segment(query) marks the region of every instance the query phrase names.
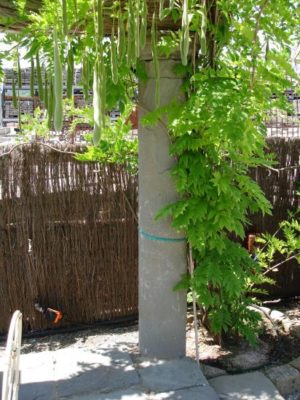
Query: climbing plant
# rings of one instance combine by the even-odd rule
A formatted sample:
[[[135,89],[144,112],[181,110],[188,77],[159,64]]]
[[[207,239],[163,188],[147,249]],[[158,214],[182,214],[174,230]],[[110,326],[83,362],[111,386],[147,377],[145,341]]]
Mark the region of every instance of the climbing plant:
[[[185,231],[197,265],[193,277],[184,277],[179,287],[192,287],[196,292],[208,326],[217,335],[229,331],[244,335],[249,341],[254,341],[258,315],[247,307],[255,298],[254,285],[265,280],[260,264],[254,262],[236,240],[244,238],[249,212],[271,213],[271,207],[258,186],[248,176],[249,168],[261,165],[267,168],[273,161],[265,155],[266,117],[271,107],[289,109],[283,91],[298,84],[298,78],[291,64],[291,50],[299,37],[299,2],[295,0],[125,0],[119,1],[97,0],[44,0],[38,13],[24,14],[23,1],[16,1],[22,11],[21,16],[29,24],[17,38],[18,45],[27,49],[27,57],[31,62],[47,114],[50,126],[61,129],[62,115],[62,72],[66,69],[67,79],[66,93],[69,98],[74,65],[82,65],[82,83],[86,99],[93,93],[94,143],[100,153],[105,151],[101,138],[107,127],[106,111],[118,105],[121,111],[135,98],[137,79],[147,79],[140,56],[147,41],[151,43],[152,53],[156,76],[156,110],[145,118],[144,123],[156,123],[164,114],[172,142],[170,150],[178,162],[172,171],[181,200],[161,210],[159,217],[171,213],[175,229]],[[186,101],[180,104],[173,102],[168,106],[159,108],[159,96],[160,57],[167,57],[176,49],[180,50],[181,60],[176,71],[186,77],[183,85]],[[7,41],[17,40],[14,35],[7,34]],[[170,21],[165,29],[163,24],[165,20]]]

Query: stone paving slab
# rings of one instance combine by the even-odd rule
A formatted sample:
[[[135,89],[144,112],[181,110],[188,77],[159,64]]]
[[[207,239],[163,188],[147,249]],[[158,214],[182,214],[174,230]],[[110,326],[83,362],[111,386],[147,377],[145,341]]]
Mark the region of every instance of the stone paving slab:
[[[205,388],[197,387],[175,391],[164,392],[160,393],[150,393],[146,392],[143,388],[138,387],[136,388],[132,388],[109,393],[93,393],[85,395],[63,398],[60,400],[218,400],[219,398],[213,390],[213,389],[209,387]]]
[[[25,354],[21,355],[20,365],[21,371],[21,383],[19,395],[20,400],[117,400],[217,400],[218,396],[210,386],[195,361],[188,358],[173,360],[158,360],[140,359],[139,363],[134,363],[128,352],[122,348],[110,347],[99,347],[92,351],[81,348],[68,348],[59,350]]]
[[[146,394],[143,389],[139,388],[128,388],[130,389],[116,391],[108,393],[92,393],[84,395],[68,397],[69,398],[61,398],[61,400],[148,400],[149,398]]]
[[[133,363],[128,353],[122,352],[116,349],[104,349],[98,350],[92,353],[84,350],[75,350],[70,349],[57,351],[55,356],[57,361],[55,371],[55,378],[57,382],[58,393],[60,397],[67,396],[71,396],[77,394],[95,391],[103,392],[112,391],[119,389],[126,389],[139,383],[139,376],[134,368]],[[66,359],[68,362],[66,366]]]
[[[261,372],[251,372],[242,374],[222,376],[209,380],[209,382],[218,394],[221,400],[285,400],[270,380]]]
[[[142,359],[138,363],[137,369],[142,381],[142,385],[149,389],[150,391],[161,392],[165,392],[177,390],[185,388],[190,388],[194,386],[208,386],[208,382],[201,371],[196,362],[188,358],[184,358],[176,360],[157,360],[159,361]]]
[[[179,390],[160,393],[149,395],[148,400],[219,400],[219,396],[215,392],[210,386],[201,387],[197,386],[192,388]]]
[[[25,354],[20,356],[20,360],[21,382],[27,384],[34,382],[45,382],[54,380],[54,373],[55,363],[54,352],[46,351],[42,353],[33,353]]]

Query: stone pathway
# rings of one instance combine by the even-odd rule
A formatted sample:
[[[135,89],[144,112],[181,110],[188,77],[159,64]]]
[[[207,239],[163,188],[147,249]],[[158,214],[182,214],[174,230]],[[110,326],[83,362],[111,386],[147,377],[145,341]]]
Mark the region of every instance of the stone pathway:
[[[167,361],[146,359],[131,355],[126,346],[95,347],[92,351],[78,348],[69,348],[53,351],[46,351],[38,353],[32,353],[21,355],[21,383],[19,395],[19,400],[134,400],[217,400],[218,396],[210,386],[195,362],[188,358]]]
[[[49,338],[26,341],[23,345],[21,359],[21,384],[19,400],[173,400],[246,400],[300,400],[300,357],[287,364],[270,368],[261,368],[257,371],[240,374],[229,374],[222,369],[201,365],[201,372],[195,362],[188,358],[166,361],[141,358],[138,354],[138,330],[134,327],[130,329],[109,331],[102,329],[100,333],[74,336],[70,335],[60,335]],[[2,374],[4,348],[0,346],[0,381]]]
[[[240,374],[228,375],[224,370],[206,366],[201,367],[208,381],[218,394],[221,400],[300,400],[300,357],[287,364],[257,371]]]

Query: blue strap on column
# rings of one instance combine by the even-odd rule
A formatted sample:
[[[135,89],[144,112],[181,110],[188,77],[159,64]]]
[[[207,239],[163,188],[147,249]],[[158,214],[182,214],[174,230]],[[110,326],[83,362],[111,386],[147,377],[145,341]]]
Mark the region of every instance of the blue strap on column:
[[[186,238],[185,237],[179,238],[172,238],[164,237],[153,235],[149,233],[144,231],[143,229],[139,228],[139,231],[141,235],[145,238],[149,240],[155,241],[166,242],[181,242],[186,240]]]

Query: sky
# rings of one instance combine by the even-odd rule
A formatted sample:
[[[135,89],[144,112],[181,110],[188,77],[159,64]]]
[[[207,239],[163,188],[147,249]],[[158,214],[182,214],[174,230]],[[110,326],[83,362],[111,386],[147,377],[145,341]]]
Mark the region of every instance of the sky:
[[[25,68],[29,67],[30,64],[29,61],[23,59],[24,55],[25,55],[25,51],[21,49],[20,52],[20,58],[21,68]],[[2,51],[9,50],[10,48],[10,46],[4,44],[3,41],[5,35],[2,33],[0,33],[0,52]],[[3,68],[12,68],[13,64],[11,61],[3,60],[3,63],[2,61]]]

